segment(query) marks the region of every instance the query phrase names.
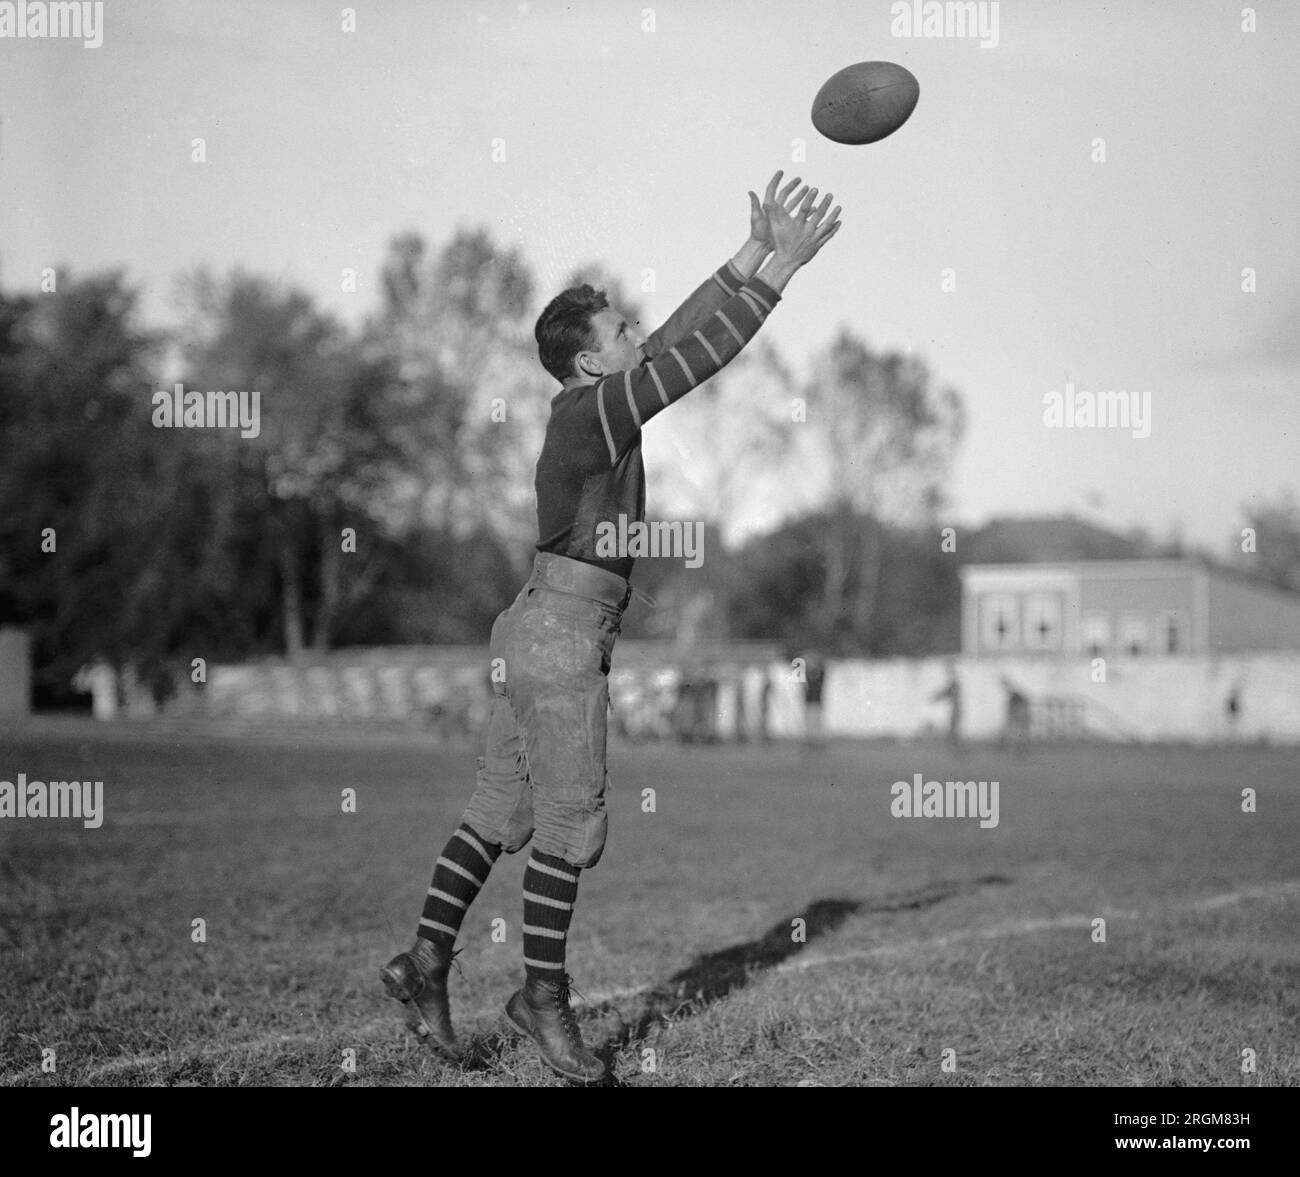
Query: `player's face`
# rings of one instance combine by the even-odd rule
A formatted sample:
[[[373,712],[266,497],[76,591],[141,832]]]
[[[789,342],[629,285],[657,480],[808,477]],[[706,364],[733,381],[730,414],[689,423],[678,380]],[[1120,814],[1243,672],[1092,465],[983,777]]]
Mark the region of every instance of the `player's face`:
[[[615,309],[607,307],[597,312],[592,318],[592,324],[599,345],[588,354],[599,363],[603,375],[637,367],[644,359],[642,348],[643,341],[624,315]]]

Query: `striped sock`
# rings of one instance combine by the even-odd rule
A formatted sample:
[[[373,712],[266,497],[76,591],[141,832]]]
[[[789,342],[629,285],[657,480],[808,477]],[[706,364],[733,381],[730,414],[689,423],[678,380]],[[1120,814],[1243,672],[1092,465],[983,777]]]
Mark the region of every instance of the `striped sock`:
[[[534,980],[558,981],[564,975],[567,934],[577,894],[580,869],[559,858],[532,850],[523,879],[524,914],[523,937],[526,974]]]
[[[468,907],[486,881],[492,866],[501,853],[501,848],[484,841],[467,825],[462,823],[454,832],[437,862],[416,935],[448,948],[452,948]]]

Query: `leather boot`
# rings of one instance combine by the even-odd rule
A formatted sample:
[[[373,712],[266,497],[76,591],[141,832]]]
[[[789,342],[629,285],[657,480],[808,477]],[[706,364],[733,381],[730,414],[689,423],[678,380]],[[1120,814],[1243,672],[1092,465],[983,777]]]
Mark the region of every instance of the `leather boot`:
[[[455,1037],[450,1018],[447,982],[450,966],[456,953],[422,937],[418,937],[411,949],[396,956],[379,971],[388,994],[403,1004],[406,1024],[424,1041],[450,1059],[460,1059],[460,1048]]]
[[[553,982],[537,980],[530,976],[523,987],[511,997],[505,1008],[506,1018],[514,1028],[534,1041],[544,1062],[559,1075],[579,1083],[596,1083],[606,1076],[606,1064],[585,1048],[575,1016],[569,1004],[570,977],[564,973],[561,979]]]

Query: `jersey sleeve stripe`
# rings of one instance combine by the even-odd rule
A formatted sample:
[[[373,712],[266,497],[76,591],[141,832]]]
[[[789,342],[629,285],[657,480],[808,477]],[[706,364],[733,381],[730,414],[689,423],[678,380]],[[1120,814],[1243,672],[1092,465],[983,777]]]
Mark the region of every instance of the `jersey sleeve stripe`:
[[[752,287],[746,287],[747,292],[762,305],[766,313],[770,313],[772,309],[771,305],[762,296],[757,290]]]
[[[642,417],[634,396],[631,384],[632,373],[630,369],[624,372],[624,383],[625,393],[632,417],[638,430],[643,426]]]
[[[697,339],[704,348],[715,365],[719,367],[723,367],[723,362],[717,352],[701,332],[697,330],[694,333],[694,338]]]
[[[657,369],[653,365],[649,365],[649,370],[654,382],[664,407],[668,407],[671,402]]]
[[[752,294],[750,290],[746,288],[739,292],[740,296],[750,308],[761,323],[764,319],[764,315],[756,299]]]
[[[615,445],[606,410],[604,395],[605,391],[605,382],[602,381],[598,386],[596,392],[599,415],[610,454],[611,465],[617,461],[617,449]]]
[[[721,270],[713,275],[714,280],[729,298],[734,297],[736,290],[725,281],[722,276],[723,271]]]
[[[734,325],[721,310],[714,313],[727,328],[737,344],[743,348],[746,341]]]
[[[695,387],[697,381],[678,348],[674,347],[670,349],[670,354],[675,358],[682,369],[691,387]]]

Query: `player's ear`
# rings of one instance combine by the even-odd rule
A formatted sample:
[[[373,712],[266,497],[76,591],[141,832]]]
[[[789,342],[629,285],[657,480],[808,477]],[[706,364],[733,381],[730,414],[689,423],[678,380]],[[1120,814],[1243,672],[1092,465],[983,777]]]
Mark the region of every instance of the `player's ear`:
[[[592,377],[601,376],[603,372],[599,362],[591,352],[580,352],[576,358],[576,365],[579,372],[584,375]]]

